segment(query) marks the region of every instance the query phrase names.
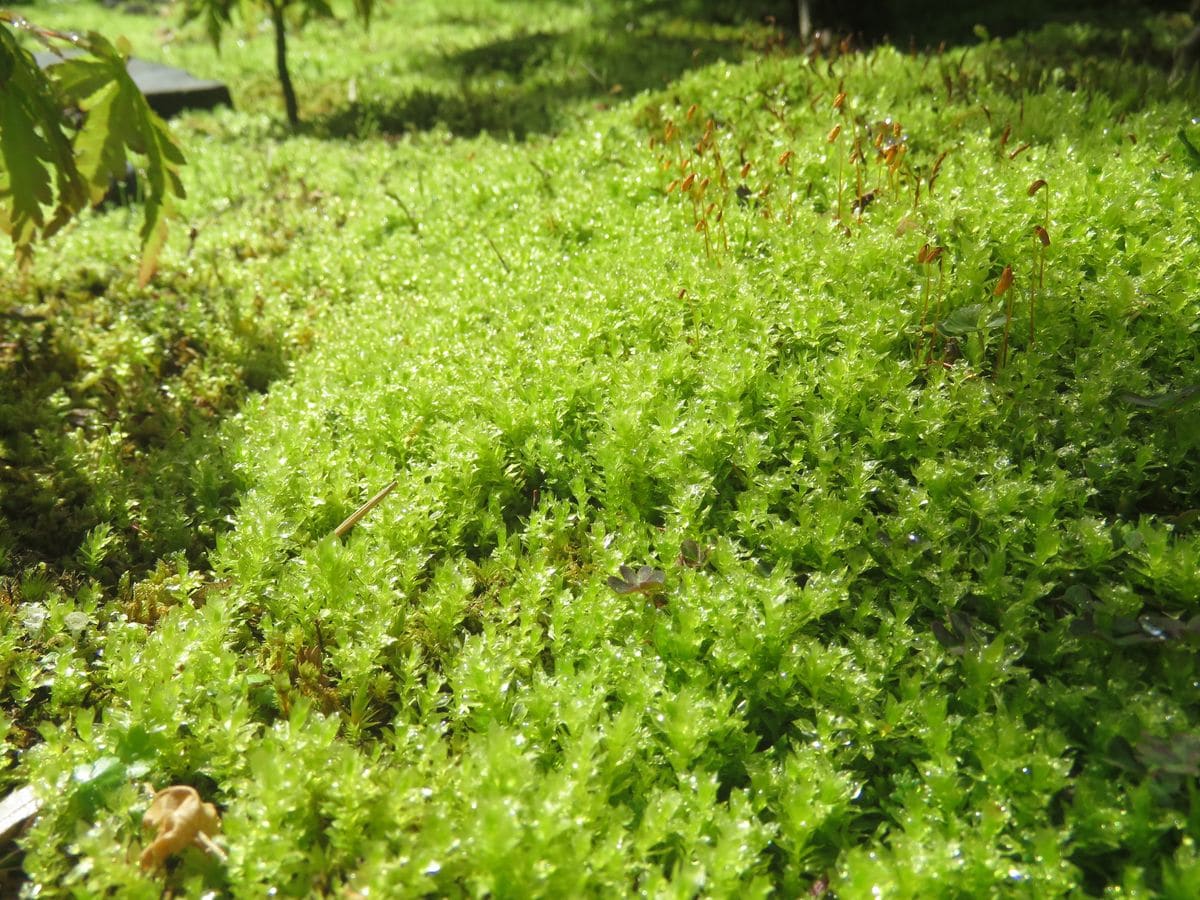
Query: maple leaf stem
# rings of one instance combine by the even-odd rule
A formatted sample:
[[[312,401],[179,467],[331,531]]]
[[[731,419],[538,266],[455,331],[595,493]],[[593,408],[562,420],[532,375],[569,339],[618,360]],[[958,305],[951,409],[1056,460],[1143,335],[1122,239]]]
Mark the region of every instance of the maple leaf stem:
[[[193,842],[199,847],[212,855],[223,863],[228,860],[228,856],[224,850],[218,845],[204,832],[200,831],[196,835]]]

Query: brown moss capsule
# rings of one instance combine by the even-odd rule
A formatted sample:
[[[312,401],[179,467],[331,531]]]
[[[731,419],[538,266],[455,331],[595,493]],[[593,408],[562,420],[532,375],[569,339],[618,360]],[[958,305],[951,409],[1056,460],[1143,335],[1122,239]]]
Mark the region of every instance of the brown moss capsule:
[[[827,142],[831,143],[837,139],[840,134],[842,125],[838,124],[831,129],[827,136]]]
[[[1011,286],[1013,279],[1013,273],[1010,265],[1006,265],[998,282],[994,290],[994,296],[999,297],[1003,296]]]
[[[1041,243],[1043,247],[1048,247],[1050,244],[1050,238],[1046,229],[1042,226],[1039,225],[1034,227],[1035,234]]]
[[[1042,179],[1037,179],[1028,186],[1027,195],[1031,197],[1035,195],[1039,190],[1047,186],[1046,180]]]

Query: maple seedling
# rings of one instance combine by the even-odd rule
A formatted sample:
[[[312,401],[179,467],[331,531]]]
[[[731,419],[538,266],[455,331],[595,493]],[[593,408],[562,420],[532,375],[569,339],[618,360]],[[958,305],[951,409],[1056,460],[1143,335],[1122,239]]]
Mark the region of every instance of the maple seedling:
[[[190,846],[196,846],[224,861],[227,854],[212,840],[220,831],[220,821],[214,804],[203,802],[195,789],[185,785],[175,785],[158,791],[143,818],[143,829],[156,829],[155,838],[140,856],[140,865],[144,872],[158,867],[170,856]]]
[[[665,572],[645,564],[637,569],[623,564],[619,569],[620,575],[610,576],[607,580],[609,587],[619,595],[639,594],[649,597],[660,609],[666,602],[660,597],[665,589]]]
[[[5,191],[0,199],[0,231],[11,236],[19,267],[26,270],[32,262],[33,242],[52,236],[87,207],[100,205],[114,180],[123,179],[130,153],[143,159],[146,173],[138,286],[145,287],[154,275],[176,199],[184,199],[185,192],[179,171],[186,161],[171,131],[152,109],[126,69],[132,48],[123,37],[111,43],[95,31],[82,35],[41,28],[16,15],[0,11],[0,54],[4,69],[6,122],[0,141],[0,159],[20,161],[20,168],[4,174],[22,188]],[[85,56],[64,58],[42,71],[28,52],[21,51],[7,25],[27,32],[59,56],[58,44],[84,51]],[[85,114],[79,129],[69,137],[59,121],[70,106]],[[27,101],[23,95],[22,84],[37,86]],[[49,172],[53,171],[56,188],[51,192]],[[0,163],[0,171],[13,163]],[[13,90],[16,102],[8,101]]]

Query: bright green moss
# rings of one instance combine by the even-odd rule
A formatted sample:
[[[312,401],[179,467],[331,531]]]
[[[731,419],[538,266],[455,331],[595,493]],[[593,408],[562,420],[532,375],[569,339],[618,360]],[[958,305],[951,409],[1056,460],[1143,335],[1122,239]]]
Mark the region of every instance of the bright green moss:
[[[80,472],[91,497],[62,556],[91,579],[20,564],[31,548],[10,540],[0,657],[12,783],[38,785],[46,811],[20,843],[31,890],[157,895],[162,880],[181,893],[557,896],[803,894],[825,879],[840,897],[1195,893],[1197,531],[1197,178],[1177,137],[1195,97],[1131,61],[1087,55],[1088,34],[1063,32],[915,57],[884,48],[831,62],[776,55],[670,74],[670,86],[596,112],[582,93],[522,125],[523,143],[485,123],[478,79],[504,79],[515,109],[583,65],[639,88],[619,62],[651,33],[733,57],[731,35],[646,17],[626,45],[606,33],[608,8],[469,3],[405,5],[360,39],[392,62],[319,48],[297,70],[326,85],[350,77],[381,104],[421,72],[438,125],[397,134],[381,119],[352,141],[324,139],[346,107],[334,99],[310,134],[285,138],[263,121],[270,62],[256,45],[186,59],[249,78],[234,111],[182,121],[191,157],[187,222],[164,253],[161,283],[139,296],[115,268],[98,303],[52,309],[99,325],[66,349],[87,355],[48,384],[55,416],[32,430],[56,479]],[[136,872],[142,782],[193,784],[222,810],[228,863],[192,854],[153,880]],[[85,220],[40,257],[35,283],[65,294],[81,258],[95,271],[130,253],[119,213]],[[184,421],[211,402],[211,422],[137,443],[137,399],[163,382]],[[89,388],[78,371],[105,371],[119,385],[111,431],[62,424]],[[662,572],[662,594],[617,593],[607,581],[624,564]],[[398,488],[341,541],[330,532],[391,479]],[[175,319],[202,361],[163,363]],[[462,83],[440,82],[434,52],[466,71]],[[905,144],[893,172],[873,138]],[[130,537],[131,521],[158,523],[155,539]],[[1015,272],[1009,296],[993,296],[1006,265]],[[917,262],[922,245],[946,248],[930,267]]]

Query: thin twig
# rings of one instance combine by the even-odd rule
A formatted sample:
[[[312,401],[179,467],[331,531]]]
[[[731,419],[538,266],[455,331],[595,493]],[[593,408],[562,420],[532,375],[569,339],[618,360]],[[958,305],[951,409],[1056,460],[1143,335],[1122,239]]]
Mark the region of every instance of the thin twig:
[[[412,214],[408,207],[398,195],[390,190],[383,190],[384,195],[397,204],[408,218],[412,232],[416,236],[420,237],[420,227],[418,222]]]
[[[528,161],[541,177],[548,192],[554,196],[553,180],[551,175],[541,166],[535,161],[531,159]]]
[[[333,535],[339,539],[347,533],[369,512],[391,492],[397,485],[399,481],[393,480],[349,516],[334,530]]]
[[[585,61],[581,60],[580,63],[585,72],[597,83],[602,86],[606,86],[605,80]]]
[[[505,260],[497,246],[490,236],[485,234],[484,236],[494,252],[503,268],[506,274],[511,273],[511,268]]]

